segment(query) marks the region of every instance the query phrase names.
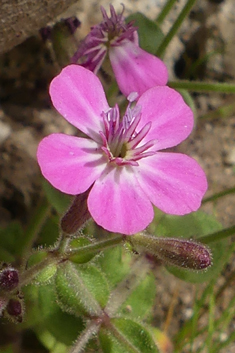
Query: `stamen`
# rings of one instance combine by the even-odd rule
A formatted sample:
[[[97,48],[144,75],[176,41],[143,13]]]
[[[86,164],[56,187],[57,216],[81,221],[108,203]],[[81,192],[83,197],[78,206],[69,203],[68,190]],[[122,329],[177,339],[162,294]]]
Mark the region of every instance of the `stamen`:
[[[132,102],[136,101],[138,97],[138,93],[136,92],[132,92],[128,95],[127,99],[128,101],[132,103]]]
[[[127,132],[126,130],[125,139],[127,141],[129,141],[134,133],[136,129],[136,128],[138,125],[141,118],[141,114],[138,115],[133,118],[133,121],[131,125],[129,125]]]
[[[152,141],[149,141],[145,144],[144,145],[139,147],[140,148],[136,148],[132,150],[130,150],[130,154],[132,154],[131,158],[132,156],[133,158],[133,156],[142,154],[144,152],[155,145],[155,140],[150,140]],[[151,153],[153,152],[155,155],[155,151],[152,151],[151,151]]]
[[[155,155],[155,152],[151,151],[147,152],[146,152],[136,156],[133,156],[131,160],[134,161],[141,160],[139,159],[145,158],[150,156]]]
[[[146,124],[136,135],[132,140],[128,142],[128,148],[130,149],[134,149],[147,134],[148,133],[150,129],[152,124],[150,123],[152,122],[150,122]]]
[[[140,147],[136,148],[147,134],[151,128],[151,122],[147,123],[138,133],[136,130],[141,118],[141,106],[130,107],[131,103],[130,101],[122,120],[120,120],[119,109],[117,105],[107,111],[102,113],[104,125],[104,132],[100,131],[100,135],[102,139],[102,146],[101,148],[107,156],[109,161],[119,166],[127,165],[138,166],[137,160],[153,155],[156,151],[147,151],[156,144],[156,140],[152,140],[147,142]]]

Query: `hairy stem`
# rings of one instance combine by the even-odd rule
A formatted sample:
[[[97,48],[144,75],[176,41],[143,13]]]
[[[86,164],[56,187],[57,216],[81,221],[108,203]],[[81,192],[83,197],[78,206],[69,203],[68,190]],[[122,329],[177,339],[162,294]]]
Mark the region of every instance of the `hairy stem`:
[[[53,250],[48,251],[47,257],[39,263],[31,267],[22,273],[20,277],[20,282],[21,286],[27,285],[43,270],[47,267],[54,264],[58,264],[65,261],[69,260],[73,255],[81,255],[96,254],[105,249],[110,248],[115,246],[123,241],[123,237],[124,236],[120,235],[106,240],[104,240],[76,249],[68,250],[68,238],[63,238],[59,245]]]
[[[100,325],[95,321],[92,320],[87,326],[86,328],[81,334],[78,338],[76,342],[72,348],[69,353],[80,353],[84,352],[84,349],[86,345],[92,337],[93,336],[98,333]]]

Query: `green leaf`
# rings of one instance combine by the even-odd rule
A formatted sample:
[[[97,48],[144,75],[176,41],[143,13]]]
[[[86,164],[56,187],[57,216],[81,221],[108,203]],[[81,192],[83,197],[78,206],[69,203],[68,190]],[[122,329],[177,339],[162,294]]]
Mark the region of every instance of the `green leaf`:
[[[124,315],[128,315],[128,314],[134,318],[142,319],[146,317],[151,311],[155,300],[156,290],[156,285],[154,276],[152,273],[146,276],[146,277],[130,295],[129,297],[121,307],[119,311]]]
[[[164,35],[157,23],[151,20],[145,16],[141,13],[137,12],[137,13],[132,14],[125,19],[127,23],[133,20],[134,20],[134,26],[137,26],[138,28],[139,41],[140,47],[150,53],[155,54],[158,48],[164,37]]]
[[[127,274],[129,272],[131,259],[131,254],[129,253],[124,249],[120,246],[116,246],[115,248],[104,251],[103,255],[99,260],[100,265],[102,270],[105,274],[109,282],[111,288],[114,288]]]
[[[215,232],[222,229],[222,225],[212,216],[200,211],[195,212],[184,216],[176,216],[164,215],[157,210],[155,220],[149,228],[150,232],[159,236],[178,237],[198,239],[202,236]],[[186,269],[181,269],[171,266],[167,266],[168,271],[183,280],[193,283],[199,283],[208,281],[217,276],[220,272],[228,259],[228,244],[227,240],[223,240],[210,245],[213,259],[213,265],[206,270],[197,272],[195,271],[190,271]]]
[[[104,308],[109,298],[109,287],[106,279],[103,273],[93,265],[87,265],[83,266],[67,262],[59,267],[55,281],[58,300],[60,307],[67,312],[80,316],[82,313],[96,315],[100,313],[100,308]]]
[[[80,317],[76,317],[70,314],[63,312],[57,303],[54,283],[50,283],[50,284],[38,286],[33,285],[29,285],[23,288],[26,308],[27,307],[25,320],[21,325],[25,328],[35,327],[35,330],[39,336],[41,341],[41,337],[49,333],[54,337],[54,341],[62,343],[67,346],[71,346],[84,328],[83,319]]]
[[[155,219],[148,228],[150,234],[155,234],[158,236],[179,237],[188,238],[197,238],[203,235],[222,229],[222,226],[213,216],[209,215],[202,211],[193,212],[187,215],[183,216],[175,216],[167,215],[156,209],[155,215]]]
[[[159,353],[158,349],[153,339],[151,334],[147,331],[145,327],[135,321],[125,318],[116,318],[111,320],[112,327],[103,329],[103,327],[100,331],[99,336],[103,352],[106,353]]]
[[[59,214],[63,214],[67,210],[70,205],[71,201],[71,197],[68,195],[63,193],[56,189],[49,183],[44,179],[43,180],[43,188],[47,198],[49,202],[55,209],[58,213]]]
[[[55,288],[51,285],[38,287],[38,303],[41,317],[44,319],[39,327],[47,330],[55,337],[57,341],[67,345],[71,345],[76,338],[83,329],[83,321],[80,317],[76,317],[67,313],[63,312],[56,302],[55,293]]]

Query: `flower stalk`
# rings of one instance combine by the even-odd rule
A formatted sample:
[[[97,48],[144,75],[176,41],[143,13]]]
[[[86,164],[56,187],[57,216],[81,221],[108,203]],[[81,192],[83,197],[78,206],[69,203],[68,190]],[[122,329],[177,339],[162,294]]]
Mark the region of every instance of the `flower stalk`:
[[[184,7],[180,13],[178,17],[175,21],[172,27],[168,33],[165,37],[163,41],[157,50],[157,55],[162,58],[167,47],[175,35],[178,31],[183,22],[191,10],[197,0],[188,0]]]
[[[213,83],[194,81],[190,81],[182,80],[180,81],[170,81],[169,83],[169,87],[176,89],[186,89],[190,91],[197,92],[217,92],[225,94],[228,94],[235,93],[235,84],[225,83],[219,83],[215,82]]]
[[[220,241],[234,235],[235,233],[235,226],[232,226],[230,227],[217,232],[215,232],[211,234],[204,236],[203,236],[198,239],[201,243],[205,244],[209,244],[215,242]]]
[[[97,242],[93,244],[88,245],[81,248],[69,250],[67,254],[69,260],[73,258],[73,256],[78,255],[89,255],[96,254],[103,250],[110,248],[112,248],[123,242],[125,238],[121,235],[117,235],[117,236]]]
[[[83,256],[90,255],[95,255],[100,252],[106,249],[111,248],[123,242],[123,238],[122,234],[117,236],[109,239],[104,240],[76,249],[71,249],[73,250],[68,249],[69,244],[68,243],[68,238],[64,238],[60,244],[58,248],[58,245],[55,250],[48,251],[47,257],[43,260],[28,269],[21,274],[19,279],[19,283],[21,287],[28,284],[32,282],[37,275],[42,271],[49,266],[59,264],[69,260],[73,261],[73,257],[77,255]]]
[[[156,21],[160,26],[163,23],[166,17],[171,10],[174,5],[175,4],[177,0],[168,0],[165,4],[163,8],[158,16],[156,20]]]

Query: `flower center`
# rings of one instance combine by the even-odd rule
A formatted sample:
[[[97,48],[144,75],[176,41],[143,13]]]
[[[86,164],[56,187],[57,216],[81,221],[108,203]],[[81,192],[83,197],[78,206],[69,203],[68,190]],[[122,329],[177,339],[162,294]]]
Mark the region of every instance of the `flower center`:
[[[137,27],[133,27],[133,21],[126,24],[124,18],[123,14],[124,10],[124,6],[121,14],[117,14],[114,9],[115,8],[110,4],[110,18],[107,13],[102,6],[101,9],[103,17],[103,21],[99,24],[94,26],[86,37],[81,43],[78,49],[71,59],[71,63],[78,63],[83,66],[96,73],[99,69],[110,47],[115,46],[119,46],[124,39],[127,39],[133,42],[138,42]]]
[[[148,133],[151,127],[151,122],[148,123],[137,132],[137,127],[141,119],[141,107],[137,105],[132,108],[131,104],[136,95],[134,92],[128,96],[130,102],[122,119],[120,119],[119,109],[117,105],[102,114],[104,126],[104,131],[100,131],[100,135],[102,139],[102,150],[107,157],[109,161],[114,163],[119,166],[126,165],[138,166],[139,165],[137,161],[142,158],[155,154],[155,151],[147,151],[155,144],[155,140],[148,141],[140,146],[141,142]]]
[[[134,40],[133,37],[134,31],[135,33],[137,29],[138,28],[133,26],[133,22],[126,24],[124,18],[123,14],[124,10],[124,4],[123,7],[123,11],[119,14],[116,13],[114,8],[111,4],[110,7],[110,17],[108,17],[107,13],[103,7],[101,5],[102,17],[103,15],[103,20],[100,25],[100,29],[103,34],[103,36],[107,39],[106,46],[119,45],[119,44],[124,38],[128,39],[132,41]]]

